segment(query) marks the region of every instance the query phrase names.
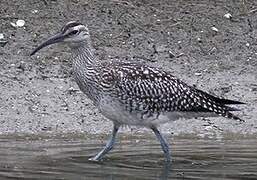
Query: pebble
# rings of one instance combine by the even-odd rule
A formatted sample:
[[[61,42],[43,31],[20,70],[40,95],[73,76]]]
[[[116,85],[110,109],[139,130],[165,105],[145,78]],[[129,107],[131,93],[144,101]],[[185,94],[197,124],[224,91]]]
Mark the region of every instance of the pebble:
[[[211,31],[212,30],[216,32],[220,31],[215,27],[213,27],[215,26],[211,27]]]
[[[11,25],[14,27],[23,27],[25,25],[25,21],[20,19],[15,22],[16,23],[11,22]]]
[[[18,27],[23,27],[25,25],[25,21],[23,20],[18,20],[17,19],[16,24]]]
[[[0,40],[3,39],[4,39],[4,34],[2,33],[0,33]]]
[[[9,41],[5,40],[4,34],[2,33],[0,33],[0,46],[3,47],[7,44],[7,43]]]
[[[174,58],[175,56],[172,51],[168,51],[169,55],[170,58]]]
[[[230,13],[226,13],[224,16],[225,18],[230,19],[232,18],[232,15]]]
[[[197,76],[201,76],[203,74],[200,72],[196,72],[195,75]]]
[[[38,13],[38,10],[35,9],[35,10],[30,11],[34,14]]]
[[[176,56],[178,58],[184,55],[184,53],[181,53]],[[186,64],[186,63],[185,62],[185,64]]]

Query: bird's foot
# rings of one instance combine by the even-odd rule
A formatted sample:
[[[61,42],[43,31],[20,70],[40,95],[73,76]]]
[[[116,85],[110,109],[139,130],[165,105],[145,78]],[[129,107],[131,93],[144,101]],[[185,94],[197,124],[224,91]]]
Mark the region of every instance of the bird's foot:
[[[94,162],[99,162],[101,159],[99,157],[95,156],[90,158],[87,160]]]

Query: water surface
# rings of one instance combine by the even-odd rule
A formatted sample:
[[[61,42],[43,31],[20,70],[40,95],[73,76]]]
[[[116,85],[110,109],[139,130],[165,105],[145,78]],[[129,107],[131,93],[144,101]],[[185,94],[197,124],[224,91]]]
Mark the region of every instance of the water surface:
[[[64,136],[40,137],[0,136],[0,179],[73,179],[91,179],[95,180],[102,179],[112,180],[117,179],[123,179],[127,180],[138,179],[204,179],[257,179],[257,140],[253,138],[249,138],[220,140],[188,138],[170,138],[169,142],[172,149],[172,162],[171,166],[164,163],[162,153],[159,144],[153,136],[142,135],[140,136],[120,136],[114,150],[109,153],[103,162],[97,163],[88,161],[88,159],[103,147],[107,137],[103,136],[69,135]]]

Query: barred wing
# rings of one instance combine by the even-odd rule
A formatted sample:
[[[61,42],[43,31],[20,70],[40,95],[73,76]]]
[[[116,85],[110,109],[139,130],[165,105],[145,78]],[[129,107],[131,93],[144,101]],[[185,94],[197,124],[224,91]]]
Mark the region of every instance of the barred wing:
[[[149,67],[145,65],[132,63],[123,63],[112,64],[112,68],[107,76],[111,82],[112,87],[111,92],[116,91],[114,93],[121,103],[125,105],[126,109],[130,111],[139,111],[145,113],[155,113],[177,111],[204,112],[212,112],[229,118],[240,119],[229,112],[237,109],[226,106],[226,104],[242,104],[239,102],[230,100],[220,99],[188,85],[173,76],[168,72],[166,72],[157,68]]]

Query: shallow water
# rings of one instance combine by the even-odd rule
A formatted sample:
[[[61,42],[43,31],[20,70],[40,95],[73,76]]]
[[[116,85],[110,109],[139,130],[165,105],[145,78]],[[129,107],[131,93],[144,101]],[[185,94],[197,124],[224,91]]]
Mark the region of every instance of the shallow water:
[[[97,163],[88,161],[89,158],[102,148],[105,142],[107,137],[79,135],[80,136],[69,135],[62,137],[32,137],[4,136],[0,137],[0,179],[20,179],[24,178],[29,179],[91,179],[95,180],[100,179],[106,179],[110,180],[119,179],[144,179],[148,180],[153,179],[250,179],[257,179],[257,140],[253,138],[248,138],[229,140],[196,139],[190,138],[173,138],[169,141],[172,148],[172,163],[170,167],[164,163],[162,153],[159,144],[153,136],[120,136],[114,150],[109,153],[103,162]]]

